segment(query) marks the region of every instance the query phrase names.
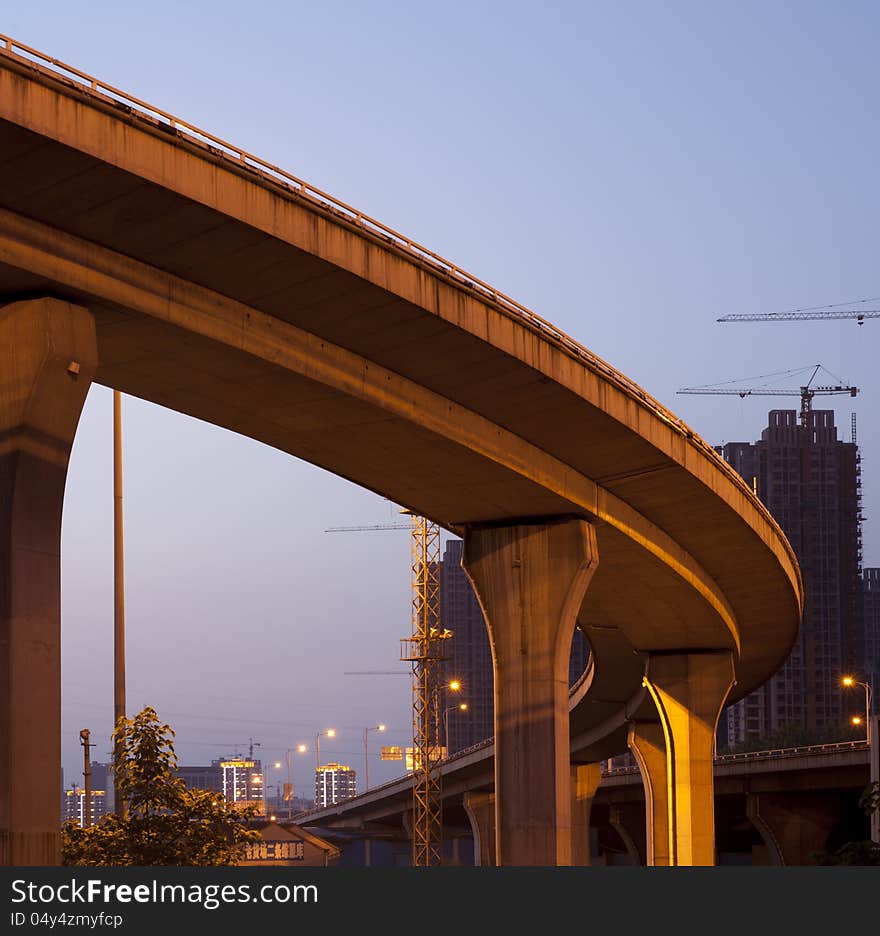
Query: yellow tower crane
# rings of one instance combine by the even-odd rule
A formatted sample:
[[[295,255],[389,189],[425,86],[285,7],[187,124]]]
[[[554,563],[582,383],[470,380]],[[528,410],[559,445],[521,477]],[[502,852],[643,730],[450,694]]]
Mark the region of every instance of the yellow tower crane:
[[[414,867],[436,866],[442,862],[442,761],[440,699],[442,664],[447,658],[442,650],[453,633],[441,627],[440,570],[440,528],[436,523],[403,509],[410,517],[410,524],[392,524],[330,528],[324,532],[351,532],[410,528],[411,547],[412,627],[410,636],[401,639],[400,660],[411,664],[412,674],[413,797],[412,846],[412,863]]]

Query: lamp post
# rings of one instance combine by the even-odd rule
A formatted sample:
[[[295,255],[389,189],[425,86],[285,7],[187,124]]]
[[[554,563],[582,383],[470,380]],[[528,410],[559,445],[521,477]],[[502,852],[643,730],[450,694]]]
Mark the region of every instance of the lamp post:
[[[450,711],[459,711],[464,712],[468,710],[468,703],[463,702],[456,705],[447,707],[444,711],[443,715],[444,727],[444,743],[446,750],[446,757],[449,758],[449,743],[448,739],[449,735],[448,724],[448,716]]]
[[[330,728],[322,732],[317,733],[315,738],[316,752],[316,772],[320,766],[320,740],[323,735],[329,738],[333,738],[336,734],[335,729]]]
[[[281,762],[276,762],[273,764],[266,764],[263,770],[263,789],[264,803],[266,810],[266,814],[270,816],[269,803],[269,772],[270,768],[281,769]],[[277,797],[277,783],[276,785],[276,799]]]
[[[294,797],[294,785],[292,780],[291,765],[291,758],[292,748],[286,749],[287,783],[289,797],[288,800],[288,820],[292,819],[292,805]],[[308,750],[305,744],[298,744],[296,750],[299,753],[304,753]]]
[[[842,685],[849,688],[857,685],[863,687],[865,696],[865,711],[866,739],[870,750],[872,743],[871,708],[871,687],[869,682],[859,682],[849,675],[842,678]],[[858,716],[853,718],[853,724],[860,724],[861,720]]]
[[[859,681],[850,676],[844,676],[841,683],[845,687],[861,686],[864,690],[866,737],[869,755],[869,778],[872,786],[880,781],[880,757],[875,749],[877,742],[875,735],[871,706],[872,687],[869,681]],[[870,815],[870,837],[873,842],[880,843],[880,810],[876,809]],[[861,718],[855,715],[852,719],[852,723],[857,725],[861,723]]]
[[[381,732],[386,730],[386,725],[381,723],[372,727],[365,727],[363,730],[364,752],[365,762],[365,792],[369,789],[368,758],[368,731],[377,731]]]

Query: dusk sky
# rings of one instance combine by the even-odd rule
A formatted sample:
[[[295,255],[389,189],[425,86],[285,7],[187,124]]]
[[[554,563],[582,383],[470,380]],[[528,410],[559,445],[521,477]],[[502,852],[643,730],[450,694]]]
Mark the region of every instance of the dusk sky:
[[[868,2],[371,3],[171,2],[44,2],[5,9],[0,30],[275,163],[406,234],[523,303],[632,378],[712,444],[758,439],[770,408],[797,408],[801,376],[772,383],[795,391],[790,398],[679,396],[679,388],[742,379],[741,387],[771,384],[766,375],[820,364],[859,395],[816,397],[815,408],[832,408],[845,441],[856,412],[863,467],[864,565],[880,566],[880,437],[876,414],[880,320],[774,324],[719,324],[720,315],[782,311],[862,300],[862,309],[880,309],[877,52],[880,5]],[[350,670],[401,670],[398,639],[411,633],[408,535],[402,531],[327,534],[329,526],[399,522],[396,506],[285,453],[128,396],[124,404],[127,670],[129,714],[150,703],[175,728],[180,762],[196,765],[255,744],[255,756],[283,763],[286,749],[305,742],[310,753],[294,756],[296,793],[313,795],[315,733],[333,726],[339,737],[322,742],[322,760],[337,759],[363,772],[363,728],[386,721],[387,735],[370,734],[370,747],[411,742],[411,696],[407,676],[345,676]],[[90,727],[99,761],[109,759],[112,712],[112,393],[94,385],[87,400],[71,459],[63,526],[63,761],[67,783],[81,779],[80,728]],[[370,759],[371,786],[401,773],[403,765]]]

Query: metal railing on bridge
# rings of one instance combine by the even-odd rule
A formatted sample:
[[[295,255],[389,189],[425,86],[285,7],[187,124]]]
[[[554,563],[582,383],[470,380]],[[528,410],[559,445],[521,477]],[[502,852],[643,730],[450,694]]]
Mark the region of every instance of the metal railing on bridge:
[[[721,754],[714,757],[714,765],[729,763],[746,762],[765,759],[828,754],[853,750],[868,750],[868,743],[864,740],[849,741],[799,746],[787,748],[777,748],[755,751]],[[602,769],[602,776],[614,776],[637,773],[638,766],[630,763],[624,765],[607,767],[607,762],[603,762]]]

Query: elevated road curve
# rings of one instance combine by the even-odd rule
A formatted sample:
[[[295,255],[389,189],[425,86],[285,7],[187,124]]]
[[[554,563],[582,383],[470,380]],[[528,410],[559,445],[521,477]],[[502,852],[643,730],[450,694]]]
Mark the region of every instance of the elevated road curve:
[[[327,469],[410,508],[464,537],[466,565],[489,621],[496,663],[496,780],[499,863],[570,863],[568,787],[572,738],[585,761],[633,748],[647,772],[662,770],[669,863],[703,863],[702,839],[713,831],[696,806],[709,737],[721,707],[762,684],[782,664],[796,638],[803,598],[797,562],[781,531],[751,491],[705,442],[631,380],[532,312],[419,245],[279,169],[49,57],[0,36],[0,459],[0,578],[3,637],[3,722],[0,733],[0,831],[7,865],[57,861],[57,765],[60,722],[58,565],[62,488],[76,421],[91,380],[241,433]],[[572,704],[563,672],[576,620],[591,640],[594,668]]]

